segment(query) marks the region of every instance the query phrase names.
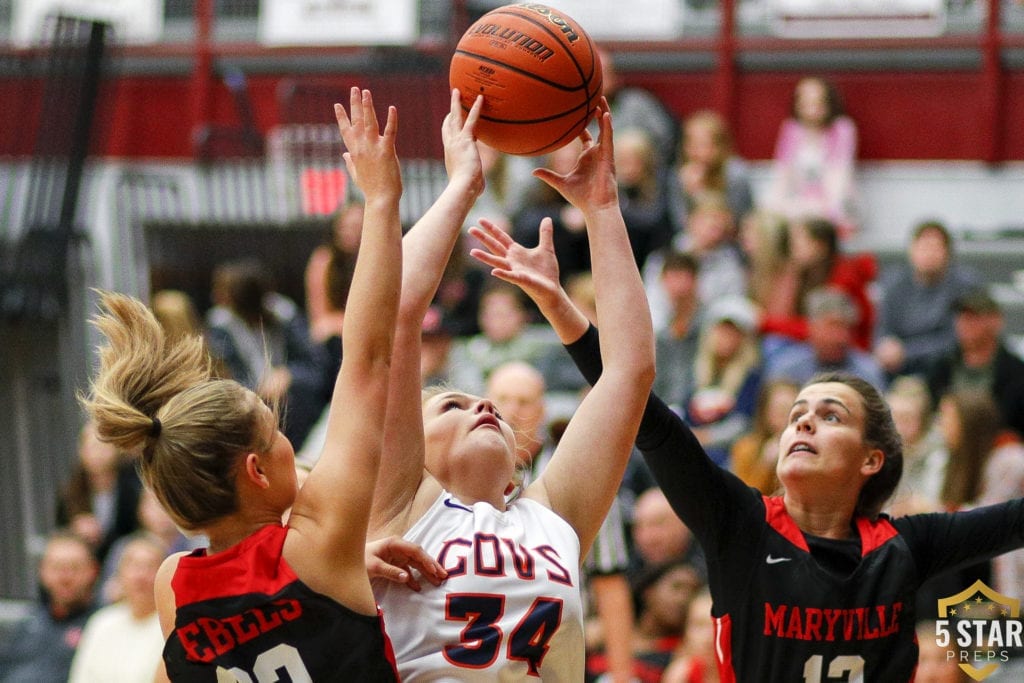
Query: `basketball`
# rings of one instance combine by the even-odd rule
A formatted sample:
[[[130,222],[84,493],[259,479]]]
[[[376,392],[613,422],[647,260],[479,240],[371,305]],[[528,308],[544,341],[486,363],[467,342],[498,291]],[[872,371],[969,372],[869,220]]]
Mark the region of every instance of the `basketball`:
[[[598,106],[602,90],[601,64],[592,41],[579,24],[562,12],[537,3],[521,3],[497,8],[486,13],[469,28],[458,42],[450,67],[450,88],[459,88],[463,109],[468,112],[478,95],[484,96],[481,116],[476,129],[477,139],[504,153],[525,156],[541,155],[562,147],[580,134]]]

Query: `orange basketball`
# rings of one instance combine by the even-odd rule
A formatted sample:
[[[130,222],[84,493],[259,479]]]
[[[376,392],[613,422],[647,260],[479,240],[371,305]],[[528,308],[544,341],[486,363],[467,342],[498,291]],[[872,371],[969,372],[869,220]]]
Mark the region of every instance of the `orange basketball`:
[[[598,105],[602,88],[601,64],[591,40],[579,24],[562,12],[540,4],[527,2],[497,8],[485,14],[468,29],[458,43],[450,66],[450,87],[459,89],[464,110],[468,111],[479,93],[484,96],[481,118],[476,129],[478,139],[500,151],[516,155],[533,156],[547,153],[563,146],[580,134]]]

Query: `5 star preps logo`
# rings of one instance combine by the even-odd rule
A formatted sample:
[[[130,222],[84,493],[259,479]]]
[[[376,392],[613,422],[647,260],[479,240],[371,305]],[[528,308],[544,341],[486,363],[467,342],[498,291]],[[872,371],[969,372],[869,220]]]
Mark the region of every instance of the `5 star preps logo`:
[[[961,669],[976,681],[982,681],[993,673],[1002,662],[1008,661],[1011,649],[1022,648],[1022,623],[1020,619],[1020,600],[998,593],[979,579],[967,589],[949,597],[938,600],[938,619],[935,624],[937,646],[946,650],[947,659],[956,659]]]

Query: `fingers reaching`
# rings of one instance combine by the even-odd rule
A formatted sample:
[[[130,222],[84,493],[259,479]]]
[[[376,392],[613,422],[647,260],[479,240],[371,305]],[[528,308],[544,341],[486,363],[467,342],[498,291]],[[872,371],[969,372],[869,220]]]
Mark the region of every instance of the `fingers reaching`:
[[[375,110],[371,91],[352,86],[350,90],[350,102],[348,111],[339,103],[335,103],[334,110],[343,138],[348,131],[361,130],[365,135],[393,137],[397,130],[397,109],[393,106],[389,106],[384,131],[380,132],[379,122]]]
[[[473,104],[466,118],[463,128],[475,137],[475,129],[481,114],[483,103],[483,95],[478,95],[475,99]]]
[[[473,249],[470,253],[473,258],[490,267],[492,276],[519,286],[532,298],[548,298],[557,293],[559,286],[558,265],[553,246],[553,224],[551,218],[544,218],[539,227],[539,245],[532,248],[523,247],[497,225],[489,221],[481,220],[480,225],[471,227],[470,234],[481,242],[485,249]]]
[[[613,142],[612,119],[608,103],[606,98],[602,96],[601,103],[598,108],[599,139],[601,144],[605,149],[605,155],[610,158],[613,156]]]
[[[350,90],[350,101],[349,116],[351,120],[353,128],[358,128],[362,126],[362,111],[361,102],[362,94],[359,88],[353,86]]]
[[[399,537],[390,537],[367,545],[366,567],[371,578],[382,578],[407,585],[411,590],[419,591],[422,587],[418,579],[425,579],[437,587],[447,576],[447,571],[418,545]]]
[[[343,157],[349,176],[364,195],[382,193],[392,194],[401,192],[401,174],[395,147],[398,125],[398,115],[396,107],[388,107],[386,120],[382,131],[375,111],[373,97],[369,90],[352,87],[350,91],[350,102],[347,110],[340,104],[335,104],[334,109],[344,146]]]
[[[453,89],[451,93],[449,117],[455,127],[456,131],[464,130],[470,133],[473,133],[481,112],[483,103],[483,95],[477,95],[472,105],[467,113],[463,116],[463,108],[461,94],[458,89]]]
[[[471,226],[470,231],[471,235],[478,239],[491,253],[498,255],[503,255],[506,250],[514,243],[510,235],[500,228],[490,220],[481,218],[479,226]]]
[[[383,136],[387,138],[394,139],[397,133],[398,119],[398,113],[396,107],[392,105],[388,107],[388,112]]]
[[[553,220],[549,217],[545,217],[541,222],[539,226],[539,237],[538,248],[542,250],[554,254],[553,231]]]
[[[373,136],[379,135],[379,125],[373,105],[372,95],[370,91],[363,89],[361,95],[361,101],[363,124]]]

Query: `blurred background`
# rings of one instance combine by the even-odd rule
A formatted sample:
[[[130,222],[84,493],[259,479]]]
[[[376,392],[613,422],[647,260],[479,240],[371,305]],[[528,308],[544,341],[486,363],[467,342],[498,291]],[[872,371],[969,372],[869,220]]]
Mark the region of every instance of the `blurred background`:
[[[402,113],[398,149],[405,168],[402,219],[411,224],[444,187],[439,126],[448,106],[448,63],[455,44],[472,21],[503,3],[480,0],[77,0],[0,0],[0,406],[0,597],[12,605],[35,594],[35,558],[41,539],[55,526],[53,496],[74,457],[82,419],[74,395],[85,388],[95,342],[86,322],[95,305],[91,288],[111,288],[144,297],[171,288],[189,293],[201,313],[211,306],[210,274],[216,264],[239,255],[258,255],[273,274],[277,291],[301,303],[306,260],[327,232],[345,186],[340,142],[330,104],[346,101],[349,86],[371,87],[377,105],[395,104]],[[794,85],[806,74],[825,76],[838,87],[859,132],[857,179],[862,211],[850,249],[874,252],[883,263],[902,259],[912,226],[928,217],[943,221],[957,237],[960,258],[983,269],[1004,309],[1011,333],[1024,333],[1024,291],[1012,283],[1024,255],[1024,3],[1014,0],[630,0],[547,1],[576,18],[612,56],[622,84],[650,92],[677,122],[703,108],[718,111],[733,132],[735,152],[749,163],[755,193],[766,185],[780,124],[789,114]]]

